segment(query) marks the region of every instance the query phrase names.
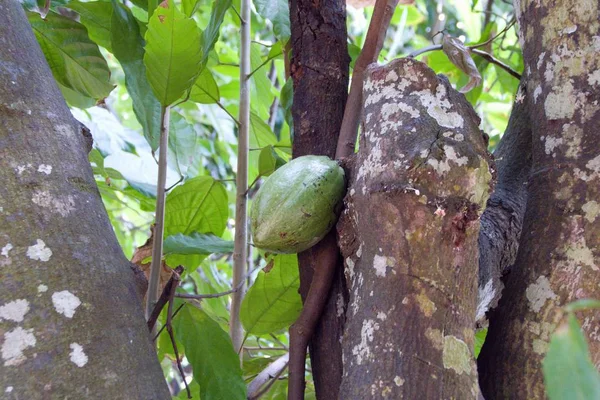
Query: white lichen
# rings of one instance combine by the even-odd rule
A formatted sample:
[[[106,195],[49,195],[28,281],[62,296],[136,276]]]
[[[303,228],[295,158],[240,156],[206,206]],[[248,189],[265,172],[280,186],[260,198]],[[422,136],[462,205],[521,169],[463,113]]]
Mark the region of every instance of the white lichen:
[[[373,342],[374,332],[379,329],[379,324],[373,320],[364,320],[361,330],[361,342],[357,345],[353,347],[352,353],[356,358],[356,362],[359,366],[371,356],[371,351],[368,343]]]
[[[41,285],[38,285],[37,289],[38,293],[43,293],[47,291],[48,289],[49,288],[45,285],[43,284],[39,284]]]
[[[530,309],[537,313],[539,312],[546,302],[548,300],[557,298],[557,296],[551,288],[549,280],[544,276],[540,276],[536,281],[527,287],[526,292],[526,296],[528,300]]]
[[[592,72],[588,75],[588,79],[587,81],[589,85],[595,85],[600,83],[600,69],[599,69]]]
[[[50,248],[46,247],[46,244],[41,239],[37,239],[36,244],[28,247],[26,254],[30,259],[34,260],[38,260],[43,262],[47,262],[50,258],[52,256],[52,252]]]
[[[79,367],[82,367],[86,365],[88,361],[88,356],[84,353],[83,348],[82,346],[77,343],[71,343],[70,346],[71,351],[70,354],[70,360]]]
[[[425,90],[413,93],[418,96],[423,106],[427,109],[427,113],[436,120],[439,125],[449,128],[462,128],[464,121],[459,113],[450,111],[452,105],[446,96],[446,87],[440,84],[437,87],[435,95],[431,90]]]
[[[29,302],[25,299],[18,299],[7,303],[0,307],[0,320],[4,319],[9,320],[16,322],[23,322],[25,314],[29,311]]]
[[[50,165],[41,164],[38,168],[38,172],[45,173],[43,174],[49,175],[52,171],[52,166]]]
[[[375,273],[377,276],[384,277],[386,276],[387,268],[387,257],[378,255],[376,254],[374,257],[373,264],[374,270],[375,268]]]
[[[39,190],[33,193],[32,202],[40,206],[41,207],[50,209],[53,212],[55,212],[64,217],[68,216],[75,208],[75,201],[73,196],[69,195],[65,197],[59,198],[54,197],[50,192],[41,190]]]
[[[8,243],[2,248],[0,253],[2,256],[9,257],[9,251],[13,249],[13,245],[10,243]]]
[[[76,309],[81,305],[81,302],[77,296],[66,290],[60,292],[56,292],[52,294],[52,300],[55,310],[59,313],[63,315],[68,318],[72,318],[74,314]]]
[[[478,321],[484,317],[486,312],[489,310],[490,303],[493,301],[496,295],[496,291],[493,285],[493,279],[490,279],[485,285],[484,287],[479,289],[478,298],[478,303],[476,311],[476,321]]]
[[[36,345],[36,339],[33,333],[33,329],[24,329],[19,326],[12,330],[5,333],[4,336],[4,341],[1,350],[2,357],[4,361],[4,366],[15,366],[19,365],[26,360],[26,356],[22,352],[28,348]]]
[[[594,200],[592,200],[587,202],[582,206],[582,210],[585,214],[585,218],[588,222],[593,223],[600,214],[600,204]]]

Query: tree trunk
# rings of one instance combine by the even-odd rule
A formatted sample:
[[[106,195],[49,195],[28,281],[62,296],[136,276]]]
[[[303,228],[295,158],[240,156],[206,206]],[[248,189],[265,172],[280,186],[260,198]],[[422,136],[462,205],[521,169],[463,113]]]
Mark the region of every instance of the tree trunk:
[[[531,129],[529,115],[526,109],[526,105],[520,97],[513,106],[513,110],[506,130],[494,154],[497,171],[497,181],[494,192],[488,201],[484,212],[481,217],[481,227],[479,239],[479,291],[476,321],[482,325],[486,323],[486,311],[496,307],[504,286],[501,280],[502,276],[509,271],[516,258],[527,198],[527,183],[531,169]],[[519,93],[525,88],[521,87]]]
[[[349,57],[347,51],[346,14],[345,1],[317,2],[302,0],[290,0],[290,15],[292,30],[292,49],[291,74],[294,84],[294,93],[292,111],[294,126],[293,157],[311,154],[325,155],[334,158],[337,142],[347,96]],[[341,262],[333,283],[328,302],[310,345],[311,363],[317,398],[326,400],[337,399],[342,373],[342,360],[340,340],[343,330],[343,312],[338,312],[344,305],[344,286]],[[305,299],[309,289],[314,269],[318,268],[319,260],[315,255],[322,251],[321,246],[335,241],[326,240],[299,255],[300,277],[301,285],[299,294]]]
[[[0,274],[0,335],[1,339],[0,388],[3,398],[18,399],[171,399],[162,372],[149,338],[131,267],[120,249],[104,209],[87,157],[89,146],[63,100],[19,2],[10,0],[0,2],[0,114],[2,122],[0,129]]]
[[[516,263],[507,277],[504,293],[497,309],[491,313],[489,332],[479,360],[482,392],[487,399],[527,399],[544,397],[544,389],[541,362],[547,350],[549,339],[561,316],[560,307],[579,298],[600,298],[600,156],[598,149],[600,134],[600,116],[598,102],[600,95],[600,72],[599,5],[597,1],[574,2],[565,0],[539,2],[531,0],[516,4],[526,71],[526,104],[530,111],[532,138],[532,169],[527,189],[527,205]],[[600,311],[582,313],[583,327],[588,337],[593,362],[600,367],[600,338],[598,331]]]
[[[473,351],[477,281],[479,217],[491,189],[490,159],[479,126],[479,118],[464,97],[453,89],[446,78],[438,76],[424,64],[410,59],[398,59],[387,65],[369,67],[364,93],[363,126],[359,152],[352,171],[345,209],[338,226],[350,295],[342,347],[345,365],[340,398],[347,399],[475,399],[479,392]]]

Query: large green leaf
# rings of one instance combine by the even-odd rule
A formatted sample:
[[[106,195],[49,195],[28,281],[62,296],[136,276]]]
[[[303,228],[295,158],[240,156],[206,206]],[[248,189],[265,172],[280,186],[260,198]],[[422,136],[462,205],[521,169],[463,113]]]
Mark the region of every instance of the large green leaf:
[[[279,254],[273,256],[265,270],[261,271],[253,285],[248,291],[242,303],[240,314],[240,318],[246,331],[252,334],[265,334],[275,332],[291,325],[298,317],[302,309],[302,302],[298,292],[299,284],[297,254]]]
[[[169,0],[168,6],[160,5],[154,12],[149,21],[146,37],[146,43],[144,61],[146,68],[146,75],[156,97],[163,106],[168,106],[183,96],[186,91],[190,89],[200,71],[200,66],[202,55],[200,44],[200,31],[195,21],[187,17],[177,9],[172,0]]]
[[[175,332],[178,340],[183,344],[186,357],[192,366],[194,379],[200,385],[199,396],[201,400],[239,400],[246,399],[246,386],[242,376],[239,358],[227,333],[213,320],[204,312],[191,304],[187,304],[181,310],[173,322]]]
[[[190,95],[190,100],[198,103],[207,104],[213,104],[218,102],[220,98],[219,88],[212,74],[208,68],[204,68],[194,83]]]
[[[218,40],[220,28],[225,16],[226,11],[231,7],[232,0],[214,0],[210,18],[208,25],[202,35],[202,64],[205,64],[210,52],[213,48],[217,40]]]
[[[574,314],[569,313],[567,322],[560,326],[552,336],[548,351],[543,361],[543,369],[546,391],[550,400],[577,400],[600,399],[600,376],[590,358],[586,341],[579,324]]]
[[[127,89],[131,97],[134,112],[143,129],[144,135],[153,150],[157,149],[159,144],[161,120],[161,106],[154,94],[146,77],[146,68],[143,61],[144,55],[143,41],[137,21],[128,8],[113,0],[114,11],[112,16],[111,29],[111,38],[114,55],[121,64],[125,74],[125,81]]]
[[[27,12],[27,16],[37,39],[43,51],[55,79],[62,85],[84,96],[99,100],[106,97],[114,87],[109,83],[110,71],[96,44],[89,38],[85,26],[61,15],[51,12],[43,20],[38,13]]]
[[[259,14],[264,18],[268,19],[272,22],[275,35],[279,40],[287,40],[290,36],[290,26],[289,5],[287,0],[254,0],[254,4],[256,7]]]
[[[194,232],[205,233],[211,233],[217,236],[221,236],[225,229],[228,216],[228,198],[224,186],[210,177],[202,176],[187,181],[182,185],[175,188],[167,195],[165,209],[165,237],[180,233],[188,235]],[[166,261],[168,265],[175,266],[180,264],[185,266],[188,273],[194,270],[207,255],[173,255],[167,256]]]
[[[232,241],[227,241],[211,234],[203,234],[195,232],[189,235],[179,234],[172,235],[166,238],[164,244],[164,254],[201,254],[206,255],[214,253],[228,253],[233,252],[234,245]]]
[[[187,17],[191,17],[197,10],[200,5],[200,0],[182,0],[181,3],[184,12]]]
[[[220,237],[225,229],[228,216],[228,199],[224,186],[219,182],[208,176],[201,176],[187,181],[182,185],[175,188],[167,195],[165,209],[165,237],[177,233],[190,234],[194,232],[211,233]]]
[[[113,8],[110,2],[100,1],[87,2],[71,1],[67,6],[77,12],[80,16],[80,22],[87,28],[89,36],[94,42],[112,52],[111,41],[111,19]]]

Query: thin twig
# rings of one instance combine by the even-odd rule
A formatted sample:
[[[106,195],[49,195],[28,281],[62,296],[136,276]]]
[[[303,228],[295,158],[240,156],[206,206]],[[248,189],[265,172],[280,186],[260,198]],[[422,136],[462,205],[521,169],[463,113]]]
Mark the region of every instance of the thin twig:
[[[283,372],[287,366],[289,361],[289,353],[286,353],[271,363],[264,369],[252,380],[248,386],[248,400],[258,399],[263,394],[261,389],[268,381],[274,382]]]
[[[247,277],[251,275],[256,271],[261,268],[260,266],[255,268],[247,274],[237,286],[227,291],[213,294],[199,294],[177,293],[176,292],[175,297],[181,298],[192,299],[197,299],[216,298],[228,295],[236,292],[240,290],[243,286]]]
[[[164,287],[161,295],[155,305],[150,316],[147,321],[147,325],[150,332],[152,331],[161,312],[164,306],[173,296],[177,287],[181,281],[180,277],[184,270],[182,266],[179,266],[174,269],[170,279]]]
[[[240,70],[240,96],[238,138],[236,185],[235,220],[235,227],[233,261],[233,274],[232,283],[235,288],[231,301],[229,332],[234,349],[240,354],[240,363],[244,354],[240,351],[243,344],[244,331],[240,319],[240,312],[245,290],[245,275],[247,267],[248,229],[247,204],[249,140],[250,120],[250,86],[249,75],[251,68],[250,52],[251,48],[251,0],[241,0]]]
[[[175,291],[173,287],[173,290],[170,295],[169,301],[169,305],[167,311],[167,318],[165,326],[170,337],[176,360],[178,369],[185,386],[188,398],[188,400],[192,398],[191,392],[186,379],[181,362],[178,351],[175,337],[174,337],[172,325],[174,298]]]
[[[152,341],[155,342],[160,335],[161,332],[165,329],[166,325],[163,325],[158,331],[154,337],[153,337]],[[187,303],[184,302],[184,303],[179,306],[177,310],[173,313],[172,318],[172,320]]]
[[[497,65],[503,69],[511,75],[517,79],[521,80],[521,75],[506,64],[492,56],[491,54],[475,48],[470,48],[471,52],[480,56],[487,60],[489,62]],[[433,45],[414,51],[405,57],[415,57],[424,53],[431,51],[442,50],[442,45]]]
[[[269,57],[256,68],[247,75],[247,78],[250,79],[255,72],[256,72],[269,62],[279,56],[283,54],[283,51],[271,57]]]
[[[161,117],[161,125],[157,189],[154,237],[148,289],[147,295],[146,312],[146,318],[149,319],[159,295],[159,283],[163,249],[164,218],[165,204],[165,192],[167,169],[167,159],[170,107],[162,107]]]
[[[501,61],[497,59],[490,54],[486,52],[476,49],[472,49],[471,51],[475,54],[479,55],[485,59],[489,62],[497,65],[514,77],[519,80],[521,79],[521,74],[520,74],[514,70],[509,66]]]
[[[490,43],[505,33],[515,24],[516,20],[517,19],[512,19],[503,30],[491,38],[484,42],[473,45],[467,46],[471,49],[480,48],[478,47],[483,47]]]

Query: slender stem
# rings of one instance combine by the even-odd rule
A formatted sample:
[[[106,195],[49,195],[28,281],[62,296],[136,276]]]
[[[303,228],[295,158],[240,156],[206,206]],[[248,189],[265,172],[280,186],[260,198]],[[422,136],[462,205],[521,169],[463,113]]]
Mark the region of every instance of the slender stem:
[[[349,93],[345,108],[336,151],[336,159],[347,157],[353,154],[355,146],[361,112],[362,102],[362,95],[365,72],[368,65],[377,61],[390,23],[391,18],[398,3],[398,0],[376,0],[374,11],[367,33],[364,46],[355,64]]]
[[[151,265],[146,307],[146,317],[148,320],[159,297],[159,284],[163,247],[164,218],[165,202],[165,193],[167,166],[167,153],[168,145],[169,123],[170,107],[163,107],[161,111],[162,118],[159,148],[158,179],[157,186],[156,209],[155,224]]]
[[[250,58],[251,33],[250,28],[251,19],[250,10],[251,5],[250,0],[242,0],[240,14],[241,27],[240,84],[239,130],[238,139],[238,158],[236,180],[236,206],[233,263],[233,287],[239,290],[233,291],[230,314],[230,327],[229,331],[235,350],[239,352],[241,361],[243,354],[241,350],[244,334],[240,319],[241,304],[245,293],[245,279],[247,260],[248,229],[247,222],[248,159],[250,115],[250,98],[249,75],[251,69]]]
[[[271,381],[275,381],[278,376],[284,371],[288,364],[289,358],[289,352],[280,357],[270,364],[263,370],[252,380],[248,386],[248,399],[256,399],[262,395],[261,389],[267,382]]]

